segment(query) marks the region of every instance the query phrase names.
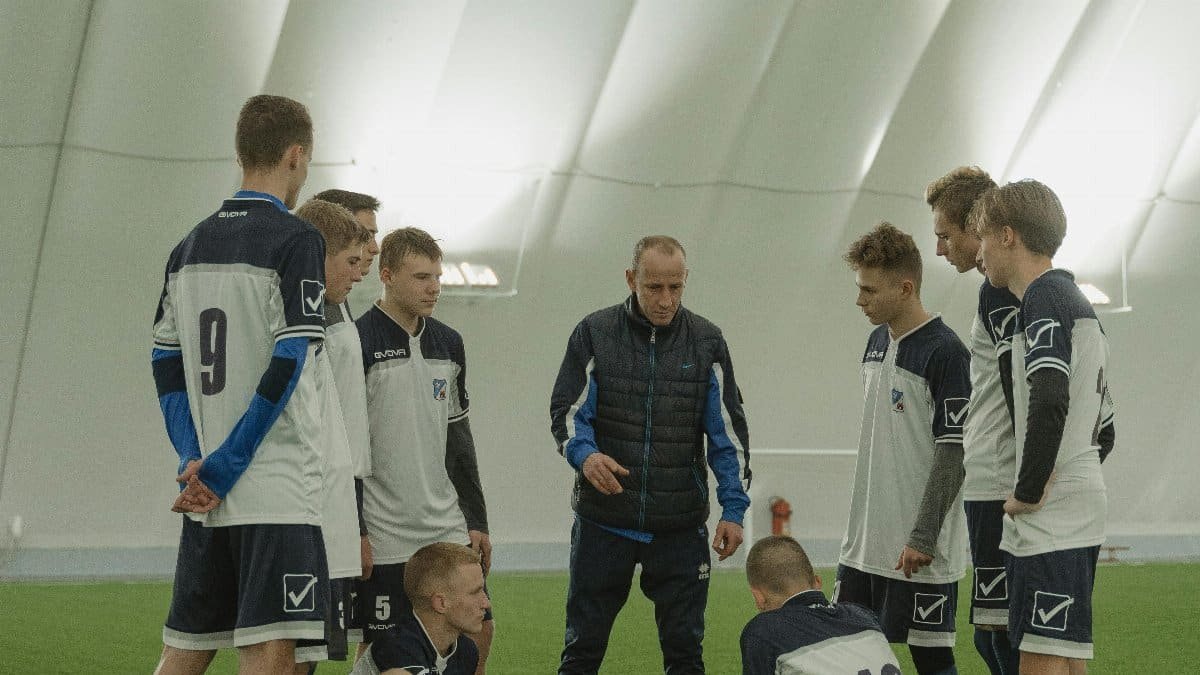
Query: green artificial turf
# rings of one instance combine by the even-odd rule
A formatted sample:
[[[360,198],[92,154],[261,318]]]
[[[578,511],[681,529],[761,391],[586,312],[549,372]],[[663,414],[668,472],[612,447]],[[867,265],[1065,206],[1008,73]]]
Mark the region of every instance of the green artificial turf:
[[[161,648],[161,627],[171,593],[168,583],[130,583],[60,584],[0,583],[0,673],[151,673]],[[1098,569],[1094,606],[1096,655],[1089,672],[1095,675],[1191,672],[1200,659],[1200,564],[1105,565]],[[497,622],[496,642],[488,668],[491,675],[554,673],[562,646],[566,574],[497,574],[489,579]],[[741,673],[737,641],[742,627],[755,611],[740,572],[720,572],[713,575],[708,608],[705,655],[708,672],[717,675]],[[652,607],[639,593],[635,582],[629,603],[617,620],[602,673],[637,675],[662,672]],[[967,584],[961,584],[958,643],[955,650],[960,674],[988,674],[972,645],[972,630],[967,624]],[[232,651],[223,651],[208,672],[236,673],[236,659]],[[346,673],[347,664],[324,664],[317,672]],[[897,650],[904,673],[913,672],[905,647]],[[821,575],[831,583],[832,573],[827,569]]]

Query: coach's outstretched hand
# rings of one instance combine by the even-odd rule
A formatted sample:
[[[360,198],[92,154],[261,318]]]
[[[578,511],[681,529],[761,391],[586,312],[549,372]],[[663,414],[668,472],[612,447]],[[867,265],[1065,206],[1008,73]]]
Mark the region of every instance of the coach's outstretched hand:
[[[202,460],[192,460],[177,478],[177,482],[184,484],[184,487],[175,501],[171,510],[178,513],[207,513],[216,508],[222,500],[198,479],[197,474],[202,464]]]
[[[712,545],[713,550],[718,554],[718,560],[723,561],[735,553],[743,541],[743,527],[737,524],[723,520],[718,522]]]
[[[910,547],[906,545],[903,549],[894,570],[902,570],[906,578],[911,578],[912,574],[919,571],[922,567],[927,566],[932,563],[933,557]]]
[[[582,472],[585,477],[602,495],[615,495],[624,491],[616,476],[628,476],[630,472],[609,456],[597,451],[587,456],[582,465]]]

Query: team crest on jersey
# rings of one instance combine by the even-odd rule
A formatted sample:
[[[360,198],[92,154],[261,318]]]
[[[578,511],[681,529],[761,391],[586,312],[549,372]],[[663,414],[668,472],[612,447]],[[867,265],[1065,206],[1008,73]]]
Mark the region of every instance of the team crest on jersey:
[[[944,402],[945,426],[949,428],[962,428],[969,409],[969,398],[946,398]]]
[[[991,310],[987,316],[993,342],[997,344],[1010,342],[1015,329],[1015,324],[1019,311],[1017,307],[1007,306]]]
[[[914,604],[913,621],[917,623],[936,625],[942,624],[944,620],[947,596],[942,594],[936,594],[914,593]]]
[[[1025,338],[1027,345],[1026,350],[1028,354],[1039,349],[1054,347],[1054,334],[1056,328],[1061,327],[1061,323],[1053,319],[1046,319],[1041,319],[1030,324],[1025,330]]]
[[[1036,591],[1033,611],[1032,626],[1038,628],[1060,631],[1066,631],[1069,609],[1075,600],[1072,596]]]
[[[447,387],[447,381],[441,378],[432,380],[433,394],[434,400],[441,401],[446,400],[447,395],[446,391]]]
[[[903,397],[903,391],[892,388],[891,393],[892,410],[895,412],[904,412],[905,409],[905,405]]]
[[[317,280],[306,280],[301,280],[301,290],[302,310],[303,316],[323,317],[323,301],[325,292],[325,288],[323,283]]]

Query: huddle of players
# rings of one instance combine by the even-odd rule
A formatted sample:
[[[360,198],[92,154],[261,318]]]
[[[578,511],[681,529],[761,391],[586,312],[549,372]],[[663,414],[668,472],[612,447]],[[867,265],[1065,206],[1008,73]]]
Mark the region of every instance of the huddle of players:
[[[411,665],[443,673],[475,671],[475,643],[460,636],[475,632],[484,658],[490,641],[490,611],[482,581],[490,556],[485,509],[470,430],[462,337],[430,316],[437,301],[441,253],[427,233],[407,227],[374,244],[376,199],[329,190],[291,215],[312,155],[312,125],[304,106],[283,97],[257,96],[243,107],[236,136],[243,187],[172,251],[154,327],[153,371],[170,439],[179,454],[180,496],[173,508],[186,515],[159,673],[203,672],[217,648],[236,645],[244,672],[308,672],[317,659],[345,657],[347,637],[376,645],[355,667],[365,673]],[[1092,655],[1090,598],[1106,503],[1099,463],[1113,447],[1112,409],[1104,375],[1108,345],[1092,310],[1067,273],[1050,262],[1065,234],[1065,216],[1054,192],[1033,180],[998,187],[978,168],[964,166],[933,183],[928,191],[939,252],[960,270],[985,272],[969,350],[920,300],[921,258],[912,238],[885,222],[853,244],[845,258],[856,272],[859,305],[875,326],[862,359],[866,397],[852,508],[832,599],[873,609],[889,642],[907,642],[919,673],[955,672],[952,653],[957,580],[964,575],[964,511],[955,508],[961,488],[975,569],[971,607],[977,647],[993,673],[1078,671]],[[804,569],[787,542],[762,542],[752,550],[747,572],[761,610],[797,605],[837,614],[820,596],[815,576],[792,598],[761,569]],[[822,672],[844,666],[847,652],[815,649],[815,638],[781,656],[753,630],[774,620],[763,615],[742,635],[745,671],[754,673],[765,656],[785,672]],[[344,299],[379,250],[383,298],[354,322]],[[414,565],[432,542],[457,541],[431,564]],[[795,564],[759,566],[756,557],[789,559]],[[876,668],[896,668],[883,654]],[[357,621],[366,635],[346,634]]]
[[[165,627],[159,673],[204,673],[218,648],[238,647],[239,670],[245,673],[311,673],[320,659],[346,660],[348,642],[362,641],[354,673],[467,673],[482,669],[491,638],[490,604],[483,585],[491,555],[486,513],[469,423],[463,343],[459,333],[430,317],[438,300],[441,250],[430,235],[408,227],[375,242],[377,199],[357,193],[328,189],[290,214],[305,181],[313,146],[312,121],[303,105],[281,96],[254,96],[241,109],[235,136],[243,188],[186,236],[170,255],[154,327],[153,373],[170,440],[179,455],[180,494],[172,509],[184,514],[172,601]],[[355,320],[345,298],[378,253],[384,296]]]
[[[926,198],[933,211],[937,249],[961,274],[977,268],[985,274],[968,347],[920,302],[921,256],[912,238],[886,222],[854,242],[844,257],[856,274],[859,306],[874,326],[862,359],[865,400],[850,516],[839,559],[833,602],[858,604],[874,610],[888,642],[907,643],[918,673],[953,673],[957,582],[965,574],[967,537],[974,564],[971,613],[976,647],[992,674],[1085,672],[1092,655],[1091,600],[1099,544],[1103,543],[1106,499],[1100,464],[1114,446],[1113,411],[1105,377],[1109,346],[1094,312],[1067,270],[1053,268],[1052,259],[1066,233],[1065,215],[1056,194],[1036,180],[1023,180],[999,186],[978,167],[960,167],[929,185]],[[746,672],[841,672],[815,657],[812,644],[768,648],[779,670],[746,668]],[[839,657],[888,673],[895,665],[870,664],[846,646]]]

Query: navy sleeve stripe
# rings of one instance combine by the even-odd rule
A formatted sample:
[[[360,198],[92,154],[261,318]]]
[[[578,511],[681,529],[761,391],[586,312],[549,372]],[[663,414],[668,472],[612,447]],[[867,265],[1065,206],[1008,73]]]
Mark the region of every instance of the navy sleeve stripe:
[[[297,361],[293,359],[273,356],[269,365],[257,388],[257,393],[273,405],[278,402],[290,384],[297,367]]]
[[[159,399],[170,393],[186,391],[186,380],[182,356],[177,353],[172,357],[162,358],[155,358],[152,362],[152,369]]]

